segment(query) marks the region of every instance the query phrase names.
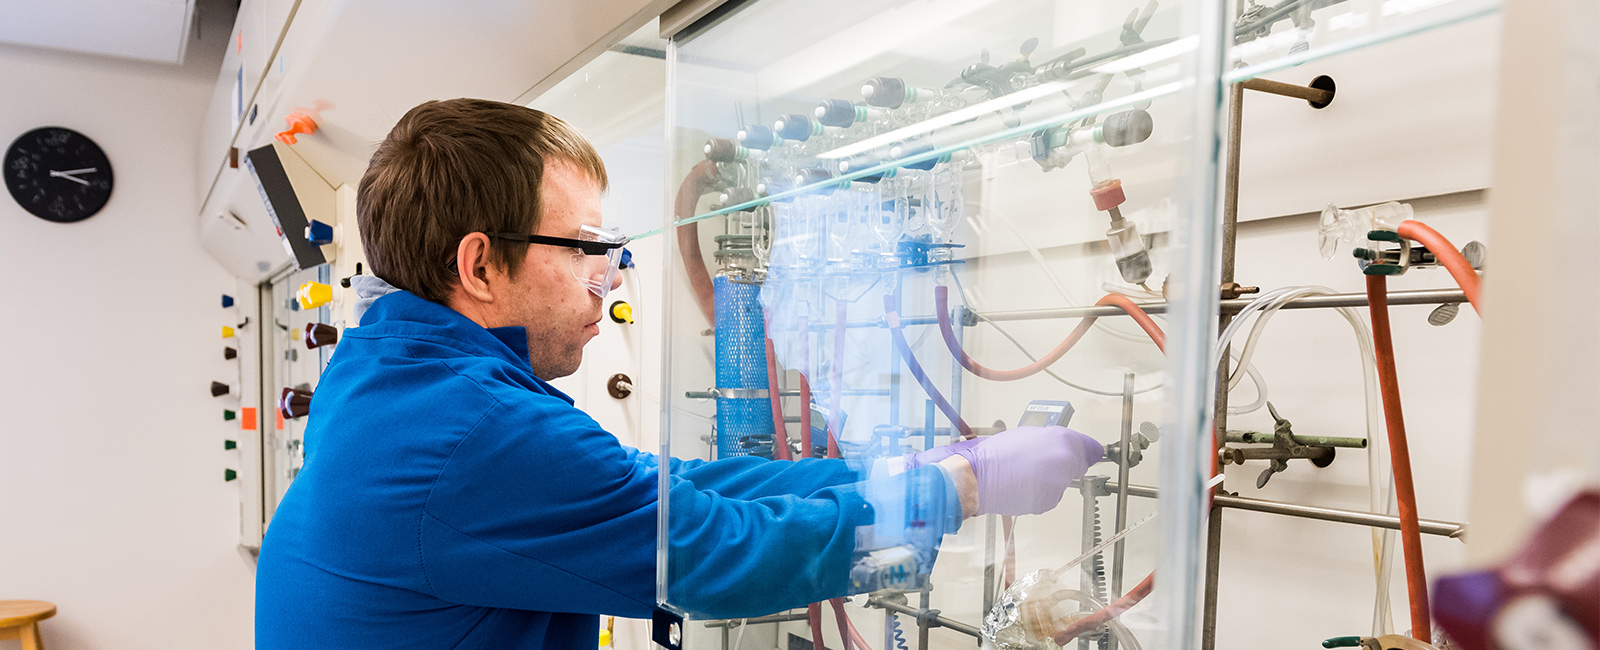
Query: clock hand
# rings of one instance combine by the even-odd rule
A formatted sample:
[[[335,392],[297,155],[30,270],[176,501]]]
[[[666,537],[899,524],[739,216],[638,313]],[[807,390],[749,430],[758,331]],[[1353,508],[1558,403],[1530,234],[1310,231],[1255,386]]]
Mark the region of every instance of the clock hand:
[[[92,173],[97,171],[97,168],[92,167],[90,168],[84,168],[78,169],[59,172],[60,174],[64,174],[73,175],[83,173]]]
[[[89,182],[71,175],[66,172],[59,172],[51,169],[50,174],[51,177],[63,178],[87,186],[91,184]]]

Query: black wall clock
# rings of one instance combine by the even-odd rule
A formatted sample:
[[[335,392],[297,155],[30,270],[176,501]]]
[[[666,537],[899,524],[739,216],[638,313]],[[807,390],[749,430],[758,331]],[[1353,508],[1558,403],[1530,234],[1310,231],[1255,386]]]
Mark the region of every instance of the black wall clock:
[[[70,129],[59,127],[43,127],[24,133],[13,142],[5,153],[3,174],[6,186],[13,198],[25,209],[36,216],[53,222],[68,223],[86,219],[101,210],[110,198],[113,185],[113,175],[109,160],[99,146],[87,137]]]

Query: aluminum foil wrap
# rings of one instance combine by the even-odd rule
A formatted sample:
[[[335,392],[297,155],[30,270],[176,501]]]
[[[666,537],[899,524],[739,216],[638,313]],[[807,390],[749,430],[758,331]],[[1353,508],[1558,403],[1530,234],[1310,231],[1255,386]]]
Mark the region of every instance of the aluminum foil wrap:
[[[1053,631],[1088,613],[1079,611],[1084,595],[1073,585],[1064,585],[1056,571],[1041,570],[1024,575],[1002,594],[993,607],[985,616],[982,627],[983,638],[1000,650],[1056,650],[1060,648],[1051,638]]]

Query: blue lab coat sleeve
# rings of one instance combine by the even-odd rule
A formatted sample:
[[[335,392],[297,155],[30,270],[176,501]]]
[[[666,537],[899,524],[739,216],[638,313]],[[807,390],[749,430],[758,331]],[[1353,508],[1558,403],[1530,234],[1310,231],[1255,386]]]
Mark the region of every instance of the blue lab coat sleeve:
[[[422,559],[428,582],[442,599],[463,604],[549,611],[602,612],[644,618],[654,606],[655,555],[656,492],[659,465],[635,456],[579,410],[538,403],[553,398],[527,395],[532,404],[503,403],[455,448],[428,500],[422,525]],[[669,600],[682,609],[713,617],[754,616],[846,594],[857,528],[875,523],[868,492],[888,491],[904,500],[907,476],[881,479],[867,492],[844,462],[821,460],[792,463],[754,459],[678,465],[687,469],[669,477]],[[542,411],[540,431],[506,436],[531,411]],[[918,495],[947,507],[953,494]],[[528,590],[529,583],[558,588]]]
[[[729,498],[744,499],[783,495],[808,496],[822,489],[858,482],[868,478],[868,463],[852,461],[814,458],[793,461],[770,460],[754,456],[743,456],[714,461],[672,459],[669,464],[671,473],[686,480],[699,489],[710,490]],[[657,455],[631,449],[640,462],[652,464],[659,463]]]

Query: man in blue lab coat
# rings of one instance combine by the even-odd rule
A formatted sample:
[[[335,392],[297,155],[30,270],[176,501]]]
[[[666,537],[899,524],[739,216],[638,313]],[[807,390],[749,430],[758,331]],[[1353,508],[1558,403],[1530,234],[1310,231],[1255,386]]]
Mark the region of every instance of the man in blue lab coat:
[[[622,445],[546,381],[574,373],[601,317],[601,297],[614,286],[620,238],[598,228],[606,170],[592,147],[566,123],[532,109],[476,99],[426,103],[408,112],[379,146],[359,187],[356,210],[371,274],[351,281],[365,309],[359,327],[346,330],[312,401],[305,466],[279,505],[263,541],[258,569],[256,634],[258,648],[594,648],[600,614],[648,618],[655,608],[658,488],[671,509],[669,582],[675,604],[707,617],[754,616],[846,594],[858,527],[873,525],[878,502],[922,510],[936,537],[957,530],[963,517],[986,512],[1014,514],[1047,510],[1101,452],[1092,440],[1064,429],[1019,429],[907,460],[904,474],[878,478],[847,461],[814,459],[791,463],[745,457],[710,462],[667,460]]]

